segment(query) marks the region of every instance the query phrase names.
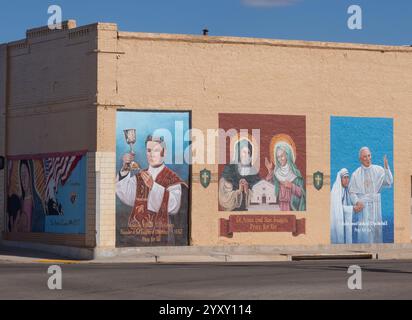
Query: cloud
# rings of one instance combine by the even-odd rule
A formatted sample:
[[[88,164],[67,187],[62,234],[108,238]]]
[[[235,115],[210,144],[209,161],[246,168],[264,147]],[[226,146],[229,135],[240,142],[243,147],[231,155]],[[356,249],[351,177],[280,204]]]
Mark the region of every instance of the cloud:
[[[261,7],[268,7],[283,6],[287,6],[295,4],[298,0],[242,0],[244,4],[248,6]]]

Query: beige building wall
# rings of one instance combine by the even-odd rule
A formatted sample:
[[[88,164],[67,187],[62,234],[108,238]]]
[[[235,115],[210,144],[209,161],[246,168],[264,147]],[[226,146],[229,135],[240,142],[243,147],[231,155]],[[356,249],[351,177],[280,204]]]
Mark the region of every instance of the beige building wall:
[[[39,154],[54,152],[61,152],[87,150],[95,148],[95,110],[94,106],[96,87],[96,58],[94,50],[96,49],[96,26],[88,26],[77,29],[49,32],[47,27],[28,31],[26,39],[9,44],[9,66],[10,70],[9,87],[10,85],[8,112],[8,155]],[[69,23],[69,28],[75,27]]]
[[[97,87],[97,24],[77,28],[74,20],[63,23],[63,30],[52,31],[45,27],[28,30],[25,39],[2,46],[1,63],[7,62],[9,70],[7,82],[9,88],[7,95],[1,94],[0,110],[3,112],[5,104],[3,98],[7,99],[7,156],[33,155],[80,151],[88,151],[88,175],[88,186],[91,192],[95,189],[94,170],[94,154],[96,149],[97,111],[96,99]],[[86,235],[32,234],[6,234],[5,239],[18,240],[91,247],[95,246],[96,237],[95,213],[89,214],[95,207],[95,196],[87,200]],[[3,60],[3,52],[7,47],[9,59]],[[4,148],[1,141],[0,147]],[[2,138],[3,128],[0,134]]]
[[[394,118],[394,170],[395,174],[394,223],[395,243],[410,243],[410,178],[412,174],[411,159],[412,143],[410,125],[412,114],[410,103],[412,99],[412,48],[364,45],[240,38],[190,36],[119,32],[118,40],[114,42],[114,32],[110,24],[110,30],[98,30],[99,45],[104,45],[104,50],[114,54],[99,53],[98,100],[108,107],[99,109],[97,151],[106,153],[115,152],[115,108],[162,110],[192,110],[193,127],[203,130],[217,128],[219,113],[241,113],[305,115],[307,128],[307,212],[296,214],[298,218],[306,218],[306,235],[294,237],[287,233],[235,233],[233,239],[219,238],[219,218],[228,218],[232,213],[218,212],[217,165],[193,165],[191,213],[191,245],[313,245],[330,243],[330,116],[385,117]],[[199,184],[198,174],[205,167],[212,171],[213,179],[210,187],[206,190]],[[312,174],[317,171],[325,172],[326,178],[324,187],[318,192],[312,185]],[[247,212],[254,215],[260,212]]]

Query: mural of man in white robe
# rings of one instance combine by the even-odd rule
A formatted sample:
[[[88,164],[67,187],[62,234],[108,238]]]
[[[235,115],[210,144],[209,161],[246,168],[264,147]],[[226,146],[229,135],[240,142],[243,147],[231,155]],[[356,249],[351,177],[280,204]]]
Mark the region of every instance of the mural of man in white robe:
[[[384,158],[384,167],[372,164],[372,157],[371,152],[368,147],[362,147],[359,152],[359,158],[361,165],[352,175],[349,187],[349,193],[353,204],[364,207],[362,211],[355,215],[355,224],[354,235],[356,238],[356,243],[383,243],[382,224],[381,193],[382,189],[393,185],[393,178],[386,155]]]

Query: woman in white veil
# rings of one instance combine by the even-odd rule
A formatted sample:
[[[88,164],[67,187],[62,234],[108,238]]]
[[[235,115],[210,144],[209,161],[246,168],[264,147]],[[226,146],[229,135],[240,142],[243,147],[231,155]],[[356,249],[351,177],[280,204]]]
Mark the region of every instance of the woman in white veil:
[[[331,242],[334,244],[352,244],[352,220],[354,208],[351,202],[347,186],[349,183],[349,173],[347,169],[343,168],[338,173],[334,184],[331,191],[331,210],[330,214],[331,220]]]

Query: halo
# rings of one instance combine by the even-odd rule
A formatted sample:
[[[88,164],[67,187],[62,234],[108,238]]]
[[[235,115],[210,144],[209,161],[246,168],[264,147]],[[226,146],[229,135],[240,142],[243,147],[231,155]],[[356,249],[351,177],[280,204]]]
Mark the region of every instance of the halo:
[[[252,146],[252,165],[255,165],[259,158],[259,145],[254,136],[250,134],[247,135],[238,133],[238,134],[230,138],[230,153],[232,157],[236,157],[237,156],[234,154],[235,146],[241,141],[247,140]],[[231,161],[235,160],[233,158],[229,160]]]
[[[295,163],[297,157],[296,146],[293,140],[289,135],[285,134],[279,134],[273,137],[272,137],[270,145],[270,154],[271,160],[274,164],[275,163],[275,159],[274,152],[278,146],[287,144],[291,149],[292,151],[293,162]]]

